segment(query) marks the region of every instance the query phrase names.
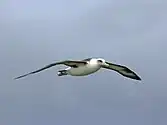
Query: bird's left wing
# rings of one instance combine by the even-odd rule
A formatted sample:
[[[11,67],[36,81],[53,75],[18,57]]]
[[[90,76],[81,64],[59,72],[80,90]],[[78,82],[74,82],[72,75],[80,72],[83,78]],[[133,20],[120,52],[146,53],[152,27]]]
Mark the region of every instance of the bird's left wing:
[[[141,80],[141,78],[134,72],[128,68],[124,66],[111,63],[108,62],[104,62],[107,64],[102,66],[102,67],[108,69],[110,69],[115,71],[126,77],[137,80]]]
[[[63,64],[67,66],[74,67],[75,67],[86,64],[88,63],[85,61],[77,61],[65,60],[67,61],[63,61],[54,63],[47,65],[46,66],[42,68],[29,73],[19,76],[13,79],[18,79],[29,75],[37,73],[41,71],[49,68],[57,65]]]

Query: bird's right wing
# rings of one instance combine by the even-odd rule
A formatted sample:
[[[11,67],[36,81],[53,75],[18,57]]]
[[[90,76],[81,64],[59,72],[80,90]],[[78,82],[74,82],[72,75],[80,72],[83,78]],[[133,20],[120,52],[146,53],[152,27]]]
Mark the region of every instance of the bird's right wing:
[[[115,64],[108,62],[104,62],[107,64],[102,66],[104,68],[113,70],[126,77],[137,80],[141,80],[141,78],[133,71],[126,67],[121,65]]]
[[[46,66],[42,68],[29,73],[19,76],[13,79],[18,79],[29,75],[37,73],[41,71],[49,68],[57,65],[63,64],[67,66],[73,67],[77,67],[78,66],[87,64],[87,62],[85,61],[77,61],[65,60],[67,61],[63,61],[54,63],[47,65]]]

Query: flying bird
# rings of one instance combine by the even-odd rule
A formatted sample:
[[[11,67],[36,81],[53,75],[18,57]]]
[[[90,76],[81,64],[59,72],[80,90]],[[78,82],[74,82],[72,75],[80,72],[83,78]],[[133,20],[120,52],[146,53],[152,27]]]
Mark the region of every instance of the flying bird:
[[[68,75],[75,76],[85,76],[94,73],[102,68],[109,69],[115,71],[125,77],[137,80],[141,80],[141,78],[134,72],[125,66],[112,63],[104,60],[105,59],[99,58],[86,58],[88,59],[80,60],[68,60],[57,62],[47,65],[44,67],[35,71],[28,73],[24,75],[19,76],[13,79],[18,79],[29,75],[34,74],[49,68],[58,65],[62,65],[69,66],[65,69],[61,70],[58,71],[57,75],[60,76]]]

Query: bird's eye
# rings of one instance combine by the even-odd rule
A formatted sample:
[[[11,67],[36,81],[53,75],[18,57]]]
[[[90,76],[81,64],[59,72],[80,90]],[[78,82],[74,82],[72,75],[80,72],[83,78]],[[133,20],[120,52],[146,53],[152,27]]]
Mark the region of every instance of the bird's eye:
[[[98,60],[98,62],[102,63],[103,61],[102,60]]]

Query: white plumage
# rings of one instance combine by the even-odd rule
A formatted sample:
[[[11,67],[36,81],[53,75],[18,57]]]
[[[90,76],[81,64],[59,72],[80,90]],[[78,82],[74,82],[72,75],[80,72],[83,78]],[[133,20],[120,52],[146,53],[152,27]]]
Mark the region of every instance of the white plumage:
[[[88,64],[84,65],[85,66],[80,66],[77,68],[69,67],[66,69],[68,74],[74,76],[81,76],[88,75],[94,73],[100,69],[101,67],[97,62],[97,60],[95,59],[93,59],[89,61]]]

